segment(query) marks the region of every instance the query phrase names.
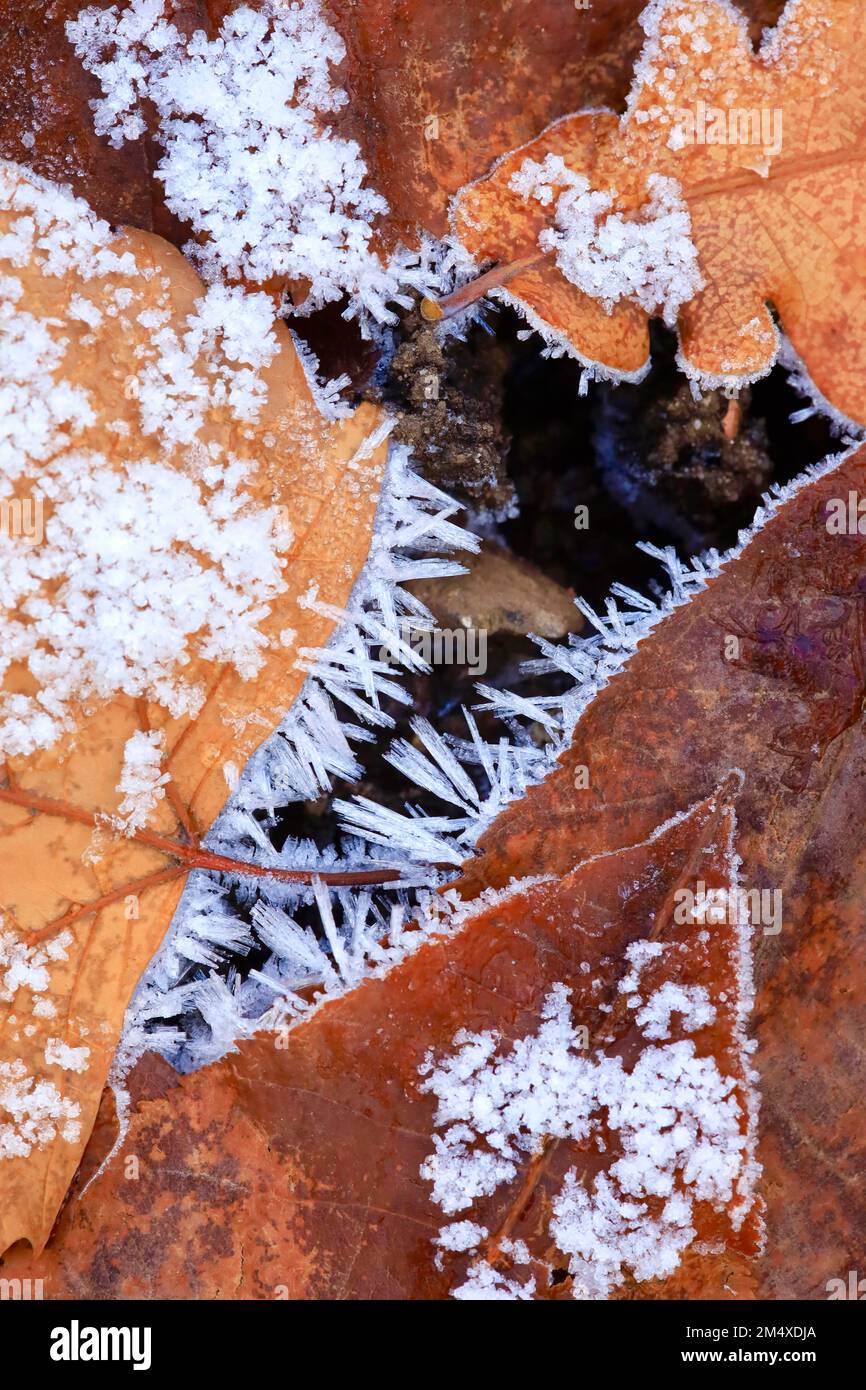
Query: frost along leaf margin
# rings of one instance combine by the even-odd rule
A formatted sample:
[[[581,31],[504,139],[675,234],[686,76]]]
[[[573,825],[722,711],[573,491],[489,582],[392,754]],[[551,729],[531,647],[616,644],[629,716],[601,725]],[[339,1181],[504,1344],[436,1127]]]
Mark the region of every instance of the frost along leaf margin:
[[[489,176],[464,188],[454,202],[454,231],[478,261],[498,263],[478,288],[515,305],[551,346],[581,360],[593,376],[638,380],[648,367],[647,305],[612,294],[624,266],[579,249],[570,255],[562,202],[574,203],[573,179],[586,181],[583,200],[595,200],[596,238],[622,250],[647,216],[653,179],[675,180],[704,288],[683,270],[679,235],[654,255],[650,281],[678,280],[680,366],[699,388],[737,388],[766,374],[778,357],[779,338],[770,305],[818,389],[836,410],[862,423],[866,420],[863,392],[866,313],[862,220],[856,214],[865,187],[861,132],[866,118],[864,66],[866,15],[858,0],[791,0],[755,55],[743,15],[727,0],[651,0],[640,17],[646,36],[624,115],[598,110],[562,117],[535,140],[502,156]],[[560,171],[541,204],[526,181],[527,164]],[[579,200],[566,208],[568,226],[578,231]]]
[[[120,1092],[131,1062],[145,1049],[157,1050],[184,1069],[220,1058],[239,1039],[303,1016],[320,990],[327,998],[357,984],[364,974],[413,950],[421,939],[415,913],[432,928],[441,918],[429,891],[443,875],[415,862],[395,843],[389,866],[402,867],[404,886],[334,893],[272,880],[254,882],[229,874],[192,874],[168,938],[146,971],[129,1011],[114,1075]],[[269,834],[281,807],[332,792],[334,779],[356,780],[361,772],[353,744],[371,742],[394,724],[387,703],[410,701],[400,675],[428,668],[416,647],[405,640],[409,631],[419,636],[432,627],[432,616],[404,585],[409,581],[461,572],[449,552],[477,549],[477,539],[452,521],[457,504],[412,472],[407,449],[391,447],[368,560],[344,610],[322,612],[337,624],[326,648],[299,650],[297,665],[309,675],[282,727],[253,756],[205,843],[217,853],[238,854],[266,869],[377,867],[363,840],[350,838],[341,850],[320,851],[312,840],[288,838],[277,851]],[[297,923],[298,910],[319,914],[315,932]],[[271,951],[262,965],[247,969],[245,957]],[[315,612],[321,601],[310,597]]]

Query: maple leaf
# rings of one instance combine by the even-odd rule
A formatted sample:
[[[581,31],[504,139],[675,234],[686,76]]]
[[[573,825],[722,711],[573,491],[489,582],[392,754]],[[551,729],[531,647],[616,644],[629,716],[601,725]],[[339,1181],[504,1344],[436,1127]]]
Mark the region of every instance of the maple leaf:
[[[288,711],[306,676],[297,654],[326,642],[369,550],[385,454],[381,413],[369,406],[337,425],[322,420],[292,341],[265,296],[203,285],[180,253],[148,232],[112,233],[69,193],[9,164],[0,166],[0,317],[3,331],[4,465],[4,648],[0,694],[0,831],[3,847],[0,1001],[6,1041],[0,1081],[0,1159],[4,1197],[0,1242],[44,1242],[90,1132],[129,996],[168,926],[190,868],[209,867],[296,877],[212,854],[202,844],[239,768]],[[27,535],[14,525],[26,515],[38,522]]]
[[[704,386],[738,386],[768,372],[780,347],[771,305],[818,389],[838,411],[860,422],[866,421],[866,289],[861,204],[864,188],[862,132],[866,126],[866,84],[863,73],[866,15],[858,0],[792,0],[755,55],[743,17],[725,0],[694,6],[686,0],[652,0],[641,18],[647,36],[625,112],[587,111],[560,119],[537,139],[500,158],[490,176],[466,188],[456,199],[454,229],[475,258],[499,263],[471,289],[440,302],[440,311],[454,310],[484,290],[517,305],[540,332],[603,376],[636,381],[648,368],[648,310],[678,317],[681,367]],[[675,263],[674,250],[688,248],[688,223],[697,267]],[[627,261],[639,261],[647,278],[629,282]]]
[[[863,1145],[856,1128],[862,1090],[863,855],[850,849],[864,811],[862,706],[866,664],[862,535],[827,523],[866,486],[866,449],[826,461],[773,500],[726,563],[683,571],[671,555],[673,597],[655,614],[640,601],[632,627],[612,610],[589,645],[562,654],[587,680],[576,724],[555,772],[497,818],[456,883],[466,906],[442,917],[406,958],[338,998],[325,999],[289,1032],[242,1041],[237,1053],[184,1078],[145,1058],[129,1081],[135,1100],[121,1150],[90,1184],[111,1143],[111,1101],[54,1236],[40,1260],[14,1251],[6,1272],[45,1279],[46,1296],[441,1297],[451,1293],[545,1297],[607,1293],[625,1297],[824,1297],[826,1280],[849,1268],[866,1235],[866,1208],[856,1194]],[[689,1156],[704,1155],[706,1188],[688,1167],[656,1171],[669,1122],[650,1118],[639,1141],[598,1078],[638,1072],[642,1105],[659,1095],[644,1074],[660,1047],[683,1045],[726,1093],[715,1133],[723,1149],[696,1145],[685,1079],[671,1099]],[[766,1203],[766,1251],[758,1252],[760,1201],[753,1196],[751,1065],[760,1069],[759,1189]],[[750,1023],[750,947],[744,917],[754,929],[756,1000]],[[631,1193],[617,1222],[615,1182]]]

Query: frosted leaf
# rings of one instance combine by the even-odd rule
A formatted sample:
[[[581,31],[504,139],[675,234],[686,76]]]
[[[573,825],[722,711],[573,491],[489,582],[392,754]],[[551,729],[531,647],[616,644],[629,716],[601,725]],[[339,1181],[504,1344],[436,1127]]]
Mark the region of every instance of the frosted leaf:
[[[722,1074],[714,1057],[699,1055],[691,1038],[659,1046],[653,1041],[674,1008],[686,1014],[686,1027],[699,1028],[715,1016],[704,990],[661,986],[640,1025],[648,1041],[629,1072],[619,1056],[587,1055],[571,1020],[568,987],[557,983],[544,1002],[539,1030],[503,1050],[496,1034],[456,1034],[453,1054],[424,1061],[419,1089],[436,1097],[434,1150],[421,1166],[421,1175],[432,1184],[432,1198],[446,1215],[467,1210],[479,1197],[492,1195],[516,1179],[520,1166],[552,1138],[580,1143],[604,1131],[616,1137],[619,1157],[584,1187],[570,1171],[553,1203],[550,1236],[570,1261],[576,1296],[607,1297],[630,1270],[638,1281],[671,1273],[694,1236],[693,1203],[707,1201],[720,1211],[727,1209],[754,1175],[749,1125],[736,1092],[738,1081]],[[453,1292],[455,1297],[530,1297],[482,1259],[472,1263],[468,1281]],[[466,1221],[444,1227],[438,1244],[453,1251],[476,1248],[467,1240],[477,1223]],[[529,1262],[525,1245],[520,1241],[511,1249],[499,1248],[519,1264]]]
[[[210,286],[183,317],[175,313],[170,281],[136,259],[105,223],[69,191],[0,163],[0,263],[0,365],[0,484],[4,505],[33,508],[33,535],[5,524],[0,530],[0,607],[5,639],[0,658],[0,682],[13,664],[27,670],[36,687],[28,694],[5,691],[0,698],[0,751],[25,755],[52,744],[72,724],[81,702],[124,694],[159,701],[175,715],[196,712],[204,693],[181,673],[192,657],[230,662],[247,677],[261,666],[264,639],[258,627],[270,601],[286,588],[282,572],[291,537],[276,508],[258,505],[250,492],[259,462],[226,452],[205,430],[212,411],[223,411],[236,425],[238,452],[245,448],[243,428],[256,418],[267,395],[261,373],[278,352],[270,300],[234,287]],[[135,366],[123,389],[123,418],[101,428],[99,383],[81,383],[71,339],[83,327],[113,333],[135,342]],[[73,313],[69,326],[49,311],[72,276],[86,291],[70,295]],[[25,303],[25,283],[41,290]],[[101,447],[88,446],[91,427]]]
[[[554,226],[543,228],[537,240],[543,251],[555,253],[556,264],[569,281],[594,298],[601,300],[608,312],[622,299],[631,300],[649,314],[661,313],[667,325],[674,326],[680,307],[691,299],[704,284],[691,234],[691,219],[677,180],[652,173],[647,180],[650,197],[633,219],[613,210],[617,191],[593,191],[586,178],[570,170],[561,156],[549,154],[541,163],[526,158],[509,183],[511,188],[527,199],[532,198],[544,207],[554,206]]]
[[[200,29],[189,39],[167,20],[161,0],[134,0],[118,15],[117,7],[84,9],[66,30],[86,68],[98,77],[104,95],[94,103],[96,131],[118,146],[145,133],[141,102],[149,99],[159,115],[157,138],[165,151],[155,171],[164,186],[167,207],[200,234],[184,248],[208,279],[241,278],[263,284],[276,278],[309,285],[301,310],[304,315],[348,293],[352,302],[348,313],[388,323],[396,320],[388,302],[408,303],[404,287],[426,288],[427,282],[417,254],[398,248],[386,265],[373,245],[388,204],[367,182],[367,169],[356,142],[339,138],[324,119],[347,103],[346,93],[332,83],[331,70],[345,58],[345,46],[314,0],[286,5],[267,3],[259,11],[243,5],[227,16],[212,41]]]

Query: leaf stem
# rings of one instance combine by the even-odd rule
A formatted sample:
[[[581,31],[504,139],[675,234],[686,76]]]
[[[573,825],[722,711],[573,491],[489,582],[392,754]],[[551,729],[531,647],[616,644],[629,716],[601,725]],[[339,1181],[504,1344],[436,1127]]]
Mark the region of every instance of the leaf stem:
[[[453,292],[439,299],[421,298],[420,311],[423,318],[429,322],[438,322],[453,316],[467,308],[494,288],[501,287],[520,274],[542,266],[551,259],[553,252],[540,252],[506,263],[501,263]]]
[[[381,884],[398,880],[404,876],[405,869],[387,867],[350,870],[327,870],[316,867],[287,869],[262,865],[211,852],[198,846],[186,845],[169,837],[142,828],[134,831],[127,838],[160,852],[177,861],[188,870],[201,869],[274,879],[281,882],[310,883],[316,879],[329,886],[348,887]],[[0,802],[19,806],[30,811],[82,823],[98,828],[104,825],[105,818],[66,802],[16,788],[0,788]]]

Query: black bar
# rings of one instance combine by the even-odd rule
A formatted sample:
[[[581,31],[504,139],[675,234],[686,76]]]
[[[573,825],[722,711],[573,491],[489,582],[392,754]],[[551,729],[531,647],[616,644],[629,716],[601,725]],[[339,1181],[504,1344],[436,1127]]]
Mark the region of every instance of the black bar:
[[[169,1375],[172,1386],[213,1371],[223,1384],[238,1354],[259,1383],[265,1375],[308,1377],[317,1360],[332,1383],[344,1356],[346,1372],[356,1374],[361,1353],[370,1373],[377,1364],[405,1363],[401,1378],[408,1376],[415,1357],[405,1362],[406,1338],[416,1317],[413,1346],[430,1368],[438,1361],[441,1375],[449,1380],[459,1367],[461,1381],[474,1365],[488,1372],[499,1363],[514,1376],[515,1335],[541,1377],[551,1372],[584,1375],[590,1364],[615,1376],[646,1370],[702,1376],[708,1368],[760,1367],[767,1376],[793,1366],[819,1373],[823,1384],[857,1375],[865,1325],[856,1297],[816,1302],[661,1302],[648,1300],[589,1303],[564,1300],[540,1313],[525,1304],[503,1311],[498,1303],[482,1310],[477,1303],[381,1303],[122,1301],[111,1303],[5,1299],[0,1304],[0,1328],[25,1348],[28,1373],[60,1380],[86,1372],[89,1379],[103,1368],[116,1377],[139,1363],[139,1375]],[[429,1340],[444,1333],[460,1338],[456,1345]],[[93,1349],[108,1359],[87,1359]],[[127,1359],[110,1359],[115,1349]],[[117,1329],[103,1338],[99,1329]]]

